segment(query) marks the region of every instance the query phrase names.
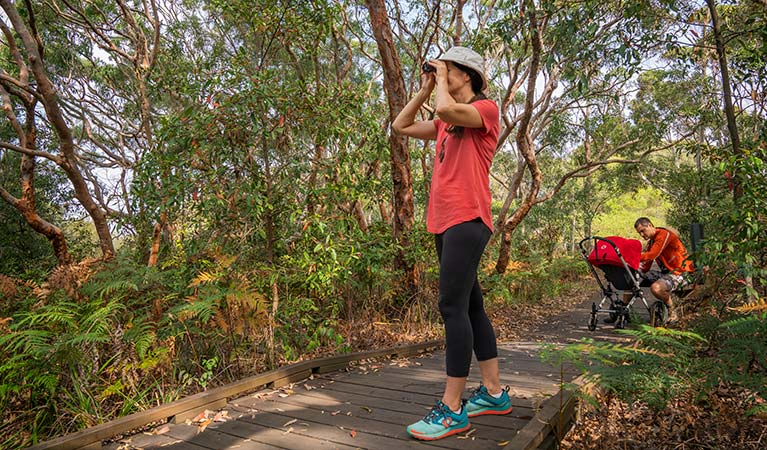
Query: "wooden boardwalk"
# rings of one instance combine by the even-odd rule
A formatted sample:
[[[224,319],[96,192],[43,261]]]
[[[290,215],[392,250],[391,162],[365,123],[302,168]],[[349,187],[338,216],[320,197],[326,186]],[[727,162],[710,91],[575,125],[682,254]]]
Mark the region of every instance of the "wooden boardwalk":
[[[220,421],[210,421],[216,413],[203,414],[184,423],[160,425],[153,431],[160,434],[140,434],[109,445],[111,449],[142,448],[146,449],[161,448],[178,450],[227,449],[365,449],[392,450],[430,447],[462,450],[503,448],[534,417],[542,401],[558,391],[562,382],[570,381],[576,374],[568,372],[563,375],[559,369],[542,363],[536,355],[539,345],[534,343],[512,343],[499,347],[499,360],[502,384],[509,385],[514,409],[508,416],[485,416],[472,419],[473,428],[467,433],[428,443],[414,440],[405,433],[405,426],[423,417],[441,395],[444,385],[444,351],[403,359],[364,362],[350,369],[312,377],[281,389],[264,390],[231,401],[217,413]],[[477,386],[479,379],[478,369],[474,363],[469,379],[469,387]]]
[[[474,449],[541,450],[553,448],[574,417],[575,402],[572,393],[559,389],[578,375],[572,371],[542,363],[537,355],[542,343],[567,343],[586,337],[598,340],[627,341],[626,337],[616,334],[611,326],[602,324],[594,333],[586,328],[592,297],[575,308],[556,311],[527,336],[530,341],[499,344],[499,363],[502,384],[509,385],[514,411],[506,416],[485,416],[472,419],[471,431],[437,441],[423,442],[412,439],[405,433],[405,427],[423,417],[441,396],[445,377],[443,350],[433,350],[441,344],[433,342],[301,362],[251,377],[38,444],[29,450],[111,449],[116,450],[169,448],[174,450],[231,449],[364,449],[391,450],[429,447],[468,450]],[[149,423],[159,423],[154,429],[115,440],[114,436]],[[469,376],[468,389],[476,387],[480,379],[476,361]],[[638,315],[645,315],[642,308],[636,308]],[[417,354],[427,349],[433,352]]]

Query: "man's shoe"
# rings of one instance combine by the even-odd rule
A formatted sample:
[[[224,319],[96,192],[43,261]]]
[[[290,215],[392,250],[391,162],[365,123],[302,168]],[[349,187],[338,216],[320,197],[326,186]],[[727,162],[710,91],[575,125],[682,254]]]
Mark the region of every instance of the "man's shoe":
[[[471,396],[465,404],[465,408],[469,417],[474,417],[482,415],[503,415],[512,412],[512,407],[508,392],[509,388],[508,386],[501,391],[501,396],[496,398],[490,394],[484,385],[481,385],[473,391]]]
[[[424,418],[417,422],[408,426],[406,430],[408,434],[417,439],[422,440],[436,440],[468,430],[471,426],[468,419],[466,404],[462,405],[461,412],[457,414],[441,401],[440,400]]]

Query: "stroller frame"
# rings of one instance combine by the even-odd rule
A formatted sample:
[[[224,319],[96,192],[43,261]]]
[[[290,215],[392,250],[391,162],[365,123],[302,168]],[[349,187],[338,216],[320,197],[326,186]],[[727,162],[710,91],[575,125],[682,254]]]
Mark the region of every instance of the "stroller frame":
[[[648,304],[643,291],[640,286],[638,273],[629,266],[618,247],[614,242],[607,238],[596,236],[588,236],[579,242],[579,248],[590,269],[591,273],[601,288],[602,298],[598,304],[593,301],[587,329],[594,332],[598,323],[598,314],[606,312],[615,324],[615,328],[623,329],[628,321],[631,310],[635,302],[639,300],[643,303],[650,316],[650,325],[655,327],[663,325],[668,317],[667,306],[661,301],[656,300],[652,305]],[[594,241],[593,248],[596,248],[599,242],[604,242],[612,247],[623,265],[626,280],[630,280],[629,286],[631,293],[631,299],[625,304],[620,294],[621,290],[615,287],[606,274],[604,280],[599,276],[593,265],[589,260],[589,251],[583,245],[590,240]],[[609,300],[609,308],[604,308],[605,303]]]

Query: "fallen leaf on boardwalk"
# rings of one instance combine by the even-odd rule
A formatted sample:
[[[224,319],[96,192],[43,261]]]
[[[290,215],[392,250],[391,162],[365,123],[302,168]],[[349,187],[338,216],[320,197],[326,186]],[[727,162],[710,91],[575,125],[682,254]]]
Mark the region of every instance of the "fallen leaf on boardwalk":
[[[206,419],[208,420],[203,421],[198,427],[197,433],[203,432],[212,421],[211,419]]]
[[[293,424],[297,422],[297,419],[293,419],[287,422],[283,425],[283,428]]]
[[[207,417],[206,415],[206,411],[202,411],[204,412],[200,412],[196,417],[192,419],[192,422],[195,423],[204,421]]]
[[[283,435],[291,433],[293,430],[293,429],[291,426],[290,428],[286,430],[283,434]]]
[[[349,411],[345,414],[348,416],[352,416],[352,412],[350,411]]]
[[[467,439],[477,430],[473,428],[463,435],[460,435],[456,437],[459,439]]]
[[[214,416],[213,421],[216,422],[225,422],[229,419],[227,410],[224,410],[220,411]]]
[[[279,397],[284,398],[289,396],[289,394],[284,393],[280,392],[278,395]]]
[[[360,408],[372,414],[372,409],[366,406],[361,406]]]
[[[355,438],[357,433],[355,430],[351,430],[350,435],[353,438]]]
[[[168,432],[170,431],[170,427],[168,425],[164,425],[160,427],[159,427],[154,430],[153,430],[152,434],[157,435],[163,434]]]
[[[336,410],[338,411],[334,411],[330,413],[332,415],[330,416],[335,416],[341,412],[340,410]]]
[[[509,441],[502,441],[498,443],[498,446],[505,446],[509,444]]]
[[[304,388],[307,390],[311,390],[316,388],[307,384],[304,384]]]

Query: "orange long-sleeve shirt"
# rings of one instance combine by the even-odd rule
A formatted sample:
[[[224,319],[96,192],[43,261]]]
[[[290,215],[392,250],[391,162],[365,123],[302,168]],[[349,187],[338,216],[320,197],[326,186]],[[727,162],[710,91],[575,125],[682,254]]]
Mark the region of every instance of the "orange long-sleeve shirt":
[[[656,259],[674,274],[678,275],[685,272],[691,272],[694,270],[692,262],[688,257],[686,249],[676,233],[670,231],[664,228],[656,227],[656,231],[655,235],[648,243],[647,251],[641,253],[640,259],[642,271],[647,271]]]

